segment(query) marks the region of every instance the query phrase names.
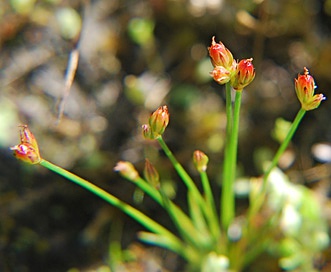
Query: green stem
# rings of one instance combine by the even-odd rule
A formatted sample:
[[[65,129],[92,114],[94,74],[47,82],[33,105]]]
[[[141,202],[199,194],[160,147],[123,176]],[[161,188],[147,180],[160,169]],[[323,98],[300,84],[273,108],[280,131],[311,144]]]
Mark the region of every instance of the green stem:
[[[173,222],[184,239],[197,247],[205,240],[205,237],[199,233],[188,216],[177,206],[167,197],[162,188],[158,190],[156,189],[143,179],[140,177],[134,180],[129,180],[136,185],[162,207],[166,210]]]
[[[200,174],[203,189],[208,207],[208,211],[209,215],[208,218],[210,225],[211,231],[216,239],[218,239],[220,233],[220,229],[219,222],[217,217],[217,213],[214,199],[207,174],[205,171],[201,171]]]
[[[205,200],[202,196],[192,179],[181,165],[174,156],[171,151],[166,144],[163,139],[161,135],[157,139],[160,145],[167,156],[173,165],[175,169],[181,178],[188,189],[189,192],[197,203],[200,209],[203,213],[208,222],[212,222],[212,225],[210,227],[211,232],[213,236],[216,240],[218,238],[220,233],[217,219],[214,220],[211,215],[211,212],[209,207]],[[212,195],[210,191],[210,196],[212,199]],[[208,182],[209,183],[207,179],[206,182]],[[199,237],[198,234],[197,237]]]
[[[181,178],[187,187],[189,191],[193,194],[194,197],[198,202],[203,211],[204,209],[205,211],[205,202],[201,194],[192,179],[181,165],[174,156],[173,154],[164,141],[161,135],[157,139],[159,143],[166,155],[169,159],[173,165],[178,174]]]
[[[52,163],[43,159],[40,161],[40,165],[64,177],[82,187],[96,195],[110,204],[118,208],[125,213],[145,227],[149,230],[157,234],[163,235],[169,239],[169,243],[167,244],[167,248],[181,255],[185,255],[185,250],[183,245],[181,241],[169,231],[165,228],[141,212],[100,188],[86,180],[85,180],[70,172]]]
[[[226,193],[228,189],[228,184],[230,169],[231,168],[230,161],[229,151],[231,135],[232,135],[233,117],[232,106],[231,87],[230,83],[226,83],[226,114],[227,118],[226,129],[226,135],[224,153],[223,167],[222,184],[222,191],[220,203],[221,206],[220,209],[221,214],[220,215],[222,225],[226,230],[226,217],[225,212],[227,204],[225,203],[226,199]]]
[[[288,146],[301,121],[304,116],[306,112],[307,111],[301,108],[297,114],[284,140],[277,151],[271,163],[265,172],[263,176],[263,182],[261,191],[252,199],[249,208],[248,215],[249,221],[254,220],[254,215],[257,214],[265,199],[265,195],[267,186],[267,181],[270,174],[273,169],[278,163],[280,158]]]
[[[286,136],[286,137],[279,148],[272,161],[270,165],[265,172],[263,178],[263,188],[262,186],[263,193],[266,189],[266,185],[268,177],[272,170],[278,163],[280,158],[288,146],[301,121],[304,116],[306,112],[307,111],[301,108],[297,114]]]
[[[228,124],[227,125],[226,142],[224,164],[222,196],[221,201],[221,220],[223,228],[226,230],[231,223],[235,215],[235,201],[234,190],[233,188],[236,175],[237,157],[238,138],[239,126],[240,108],[241,104],[242,90],[236,91],[233,119],[232,116],[232,111],[231,113],[227,111]],[[227,108],[229,107],[228,102],[229,97],[227,94]],[[230,122],[232,121],[232,125]]]

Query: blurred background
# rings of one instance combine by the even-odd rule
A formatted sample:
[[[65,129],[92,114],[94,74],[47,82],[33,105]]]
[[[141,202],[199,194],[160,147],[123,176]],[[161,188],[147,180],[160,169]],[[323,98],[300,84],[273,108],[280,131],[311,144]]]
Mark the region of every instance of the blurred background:
[[[88,192],[39,166],[24,165],[13,157],[9,148],[19,142],[18,124],[27,124],[36,137],[43,157],[93,182],[122,199],[134,205],[171,229],[168,220],[148,198],[143,199],[134,186],[112,171],[118,159],[131,161],[141,172],[146,155],[160,172],[162,180],[176,197],[177,203],[185,205],[185,190],[155,142],[143,140],[140,127],[147,122],[150,113],[163,104],[168,105],[171,116],[164,138],[185,168],[198,180],[191,161],[193,150],[200,149],[210,157],[209,172],[215,191],[219,192],[226,117],[224,107],[224,87],[212,82],[209,73],[212,69],[207,50],[213,36],[231,50],[235,59],[253,58],[257,76],[252,84],[243,93],[239,146],[239,175],[245,177],[261,175],[263,162],[271,158],[278,146],[283,127],[293,120],[300,107],[294,91],[294,78],[307,67],[316,80],[317,92],[331,98],[331,0],[324,0],[136,0],[9,0],[0,2],[0,201],[0,271],[85,271],[108,264],[118,247],[130,248],[138,261],[122,271],[139,271],[145,262],[154,263],[155,271],[161,267],[170,271],[180,271],[183,263],[171,253],[137,244],[136,234],[142,227]],[[280,165],[294,183],[303,184],[315,190],[323,203],[325,216],[331,222],[330,202],[331,150],[331,101],[327,98],[318,109],[307,113]],[[71,52],[76,48],[79,53],[79,62],[74,81],[66,99],[62,119],[58,120],[60,102],[65,94],[65,76]],[[239,203],[243,211],[248,201],[243,198]],[[330,262],[330,253],[326,252],[326,259]]]

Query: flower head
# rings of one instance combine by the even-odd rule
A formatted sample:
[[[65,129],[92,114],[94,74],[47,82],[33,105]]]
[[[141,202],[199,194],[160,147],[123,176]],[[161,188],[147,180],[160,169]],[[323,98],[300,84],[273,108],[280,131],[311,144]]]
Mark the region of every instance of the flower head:
[[[310,75],[308,70],[305,66],[304,69],[304,73],[303,75],[299,74],[297,79],[296,77],[295,82],[295,88],[297,96],[301,104],[301,107],[306,111],[315,109],[316,108],[320,105],[321,101],[326,99],[323,94],[318,94],[314,95],[315,88],[317,87],[315,84],[314,78]]]
[[[236,72],[232,78],[231,80],[231,84],[234,89],[238,91],[241,90],[252,82],[255,77],[255,69],[252,63],[253,59],[251,58],[249,59],[245,59],[240,61],[236,67]]]
[[[21,125],[20,136],[20,144],[14,146],[10,148],[10,149],[14,151],[14,156],[19,159],[27,163],[32,164],[36,164],[40,162],[41,160],[39,149],[37,142],[34,136],[29,129],[27,125]]]

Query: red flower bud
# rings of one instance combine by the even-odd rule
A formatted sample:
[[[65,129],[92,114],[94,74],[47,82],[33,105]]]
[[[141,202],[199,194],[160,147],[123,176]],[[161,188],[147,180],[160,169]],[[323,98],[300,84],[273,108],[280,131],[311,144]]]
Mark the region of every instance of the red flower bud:
[[[233,76],[231,80],[231,84],[234,89],[239,91],[241,90],[252,82],[255,77],[255,71],[254,67],[252,63],[252,58],[248,59],[241,60],[237,65],[235,75]]]
[[[233,58],[232,53],[225,47],[223,43],[220,42],[218,43],[215,42],[215,37],[212,37],[212,43],[210,47],[208,47],[208,49],[212,64],[214,67],[214,69],[211,73],[211,75],[216,82],[220,84],[224,84],[228,82],[231,78],[233,74],[235,71],[236,66],[236,62]]]
[[[326,99],[323,94],[318,94],[314,95],[315,88],[317,87],[315,84],[314,78],[310,75],[308,70],[305,66],[304,69],[304,74],[302,75],[299,74],[297,79],[295,79],[295,88],[297,96],[301,104],[301,107],[306,111],[315,109],[316,108],[320,105],[321,101]]]
[[[219,66],[223,66],[226,70],[231,70],[235,61],[234,60],[231,52],[226,48],[222,42],[216,43],[215,41],[215,37],[212,37],[212,43],[210,47],[208,47],[208,49],[212,64],[214,67]]]
[[[39,163],[41,159],[37,142],[34,136],[29,129],[27,125],[20,125],[21,129],[20,134],[20,144],[10,148],[10,149],[14,151],[14,156],[19,159],[27,163],[34,164],[35,164]]]

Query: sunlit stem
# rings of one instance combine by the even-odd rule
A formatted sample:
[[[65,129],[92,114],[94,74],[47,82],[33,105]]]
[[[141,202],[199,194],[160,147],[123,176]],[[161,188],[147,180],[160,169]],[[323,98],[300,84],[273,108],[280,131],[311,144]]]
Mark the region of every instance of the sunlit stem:
[[[239,130],[240,108],[241,104],[242,90],[236,91],[234,109],[233,115],[232,116],[231,93],[231,88],[226,83],[226,106],[227,120],[226,137],[225,156],[224,160],[223,181],[221,201],[221,220],[223,228],[227,229],[231,223],[235,215],[235,206],[234,183],[236,175],[237,157],[238,135]]]
[[[232,133],[233,119],[232,104],[231,87],[230,83],[226,83],[226,115],[227,119],[226,128],[226,135],[224,153],[223,167],[222,180],[222,191],[220,203],[221,206],[220,209],[221,214],[220,215],[221,221],[223,228],[226,228],[227,215],[226,214],[226,209],[227,204],[226,201],[228,201],[226,196],[225,196],[229,190],[229,181],[228,183],[230,172],[230,168],[231,168],[229,155],[230,149],[229,150],[230,145],[230,141]]]
[[[129,180],[136,185],[167,211],[172,220],[181,234],[182,237],[187,241],[198,246],[204,238],[201,234],[197,232],[190,219],[182,210],[171,201],[163,191],[162,186],[160,189],[156,189],[143,179],[140,177],[134,180]]]
[[[206,172],[201,170],[200,175],[203,189],[208,207],[208,219],[210,224],[210,228],[212,233],[215,238],[219,238],[218,237],[220,233],[220,228],[214,199],[211,188],[209,180]]]
[[[96,195],[110,204],[118,208],[125,213],[145,227],[149,230],[157,234],[163,235],[169,242],[165,247],[179,254],[185,254],[185,250],[183,244],[178,238],[165,228],[141,212],[100,188],[86,180],[85,180],[74,174],[52,163],[42,159],[40,162],[40,165],[64,177],[82,187]]]
[[[288,146],[301,121],[304,116],[306,112],[307,111],[301,108],[297,114],[286,136],[284,140],[280,146],[271,163],[265,172],[263,178],[263,185],[262,189],[264,193],[266,189],[267,180],[269,176],[269,175],[273,169],[278,163],[280,158],[281,157]]]
[[[259,194],[254,198],[250,204],[248,214],[249,220],[252,220],[254,215],[257,213],[263,204],[265,197],[267,185],[267,181],[270,174],[274,167],[278,164],[280,157],[281,157],[288,146],[301,121],[304,116],[306,112],[307,111],[301,108],[297,114],[284,140],[277,151],[271,163],[268,167],[263,176],[263,179],[262,188]]]
[[[193,195],[196,200],[199,204],[203,211],[204,209],[205,211],[205,202],[201,194],[195,184],[191,178],[175,157],[164,141],[161,135],[157,139],[159,143],[166,155],[168,157],[178,174],[181,178],[188,189]]]

